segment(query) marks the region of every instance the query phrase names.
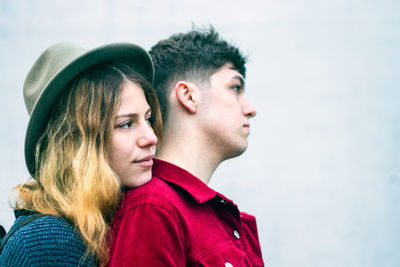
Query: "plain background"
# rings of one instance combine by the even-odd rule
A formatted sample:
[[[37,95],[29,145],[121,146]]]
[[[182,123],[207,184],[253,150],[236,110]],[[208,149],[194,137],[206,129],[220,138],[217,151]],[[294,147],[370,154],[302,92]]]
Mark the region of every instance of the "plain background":
[[[0,182],[0,223],[8,229],[14,220],[7,198],[12,187],[28,178],[23,155],[24,136],[28,118],[23,101],[22,87],[25,76],[40,53],[51,44],[61,41],[72,41],[90,49],[105,43],[124,41],[134,42],[148,49],[159,40],[167,37],[173,33],[191,30],[192,22],[199,26],[214,25],[224,38],[239,46],[249,57],[247,81],[247,94],[259,113],[252,121],[248,151],[240,157],[224,162],[216,172],[210,185],[236,202],[241,209],[256,215],[264,260],[268,266],[349,266],[400,266],[400,112],[399,108],[400,96],[400,2],[396,0],[271,0],[260,1],[218,0],[187,1],[179,0],[97,0],[93,1],[21,0],[0,0],[0,121],[1,125]]]

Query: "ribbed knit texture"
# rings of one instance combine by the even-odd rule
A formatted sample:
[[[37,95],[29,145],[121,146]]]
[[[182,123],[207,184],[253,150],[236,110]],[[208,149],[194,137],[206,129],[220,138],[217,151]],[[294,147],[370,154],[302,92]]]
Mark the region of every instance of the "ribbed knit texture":
[[[37,219],[17,230],[10,238],[4,247],[0,255],[0,266],[4,267],[8,266],[12,267],[16,266],[20,267],[27,266],[96,266],[96,259],[92,256],[86,256],[86,245],[73,227],[64,220],[58,217],[50,216],[46,216]],[[15,223],[19,222],[27,216],[21,216],[16,219]]]

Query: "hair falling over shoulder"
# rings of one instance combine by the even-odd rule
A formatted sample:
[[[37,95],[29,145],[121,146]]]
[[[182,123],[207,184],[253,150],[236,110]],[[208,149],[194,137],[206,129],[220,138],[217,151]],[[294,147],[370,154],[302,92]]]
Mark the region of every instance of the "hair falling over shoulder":
[[[99,259],[100,265],[105,265],[108,260],[109,224],[122,198],[121,182],[109,165],[108,156],[115,116],[119,103],[120,89],[123,83],[127,79],[149,86],[138,74],[125,65],[114,63],[109,63],[96,66],[84,72],[76,78],[67,86],[54,107],[46,129],[37,144],[35,153],[36,173],[34,180],[17,186],[18,198],[15,204],[15,208],[23,208],[65,218],[72,223],[86,241],[88,245],[88,253],[95,253]],[[160,132],[158,126],[161,121],[157,99],[150,99],[149,103],[156,115],[157,125],[153,125],[155,132]],[[151,87],[143,90],[154,90]]]

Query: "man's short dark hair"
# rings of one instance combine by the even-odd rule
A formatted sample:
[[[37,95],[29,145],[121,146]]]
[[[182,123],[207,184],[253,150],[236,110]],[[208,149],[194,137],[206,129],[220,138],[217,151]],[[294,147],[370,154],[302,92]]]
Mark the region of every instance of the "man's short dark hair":
[[[160,41],[149,51],[153,59],[155,70],[154,86],[159,98],[162,113],[163,121],[166,122],[169,109],[168,96],[171,89],[171,85],[181,80],[196,82],[208,82],[211,75],[221,67],[227,63],[232,63],[234,68],[245,77],[246,67],[245,69],[246,58],[240,53],[239,49],[221,38],[212,26],[207,30],[194,29],[186,33],[182,33],[174,34],[168,38]]]

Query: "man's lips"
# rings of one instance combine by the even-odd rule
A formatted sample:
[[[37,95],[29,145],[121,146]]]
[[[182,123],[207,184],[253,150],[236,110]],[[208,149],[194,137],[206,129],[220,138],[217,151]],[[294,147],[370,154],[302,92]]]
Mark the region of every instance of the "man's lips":
[[[143,158],[138,159],[138,160],[133,161],[133,163],[143,167],[151,167],[153,164],[153,155],[148,155],[150,156],[147,156]]]
[[[244,124],[243,127],[249,129],[250,129],[250,124],[248,123],[246,124]]]

